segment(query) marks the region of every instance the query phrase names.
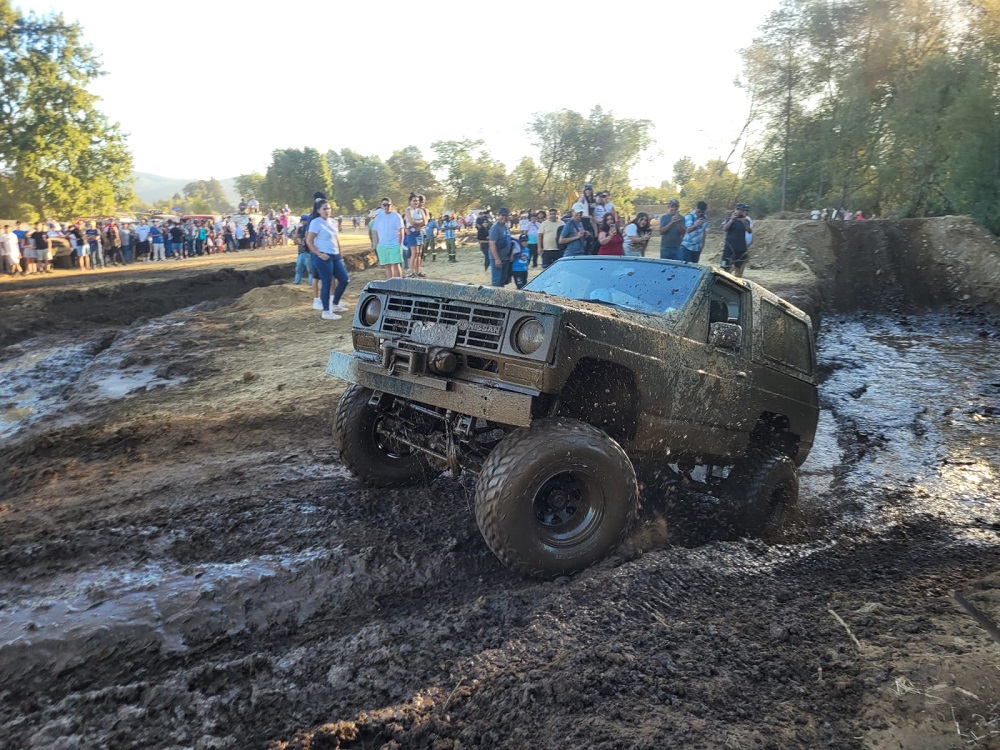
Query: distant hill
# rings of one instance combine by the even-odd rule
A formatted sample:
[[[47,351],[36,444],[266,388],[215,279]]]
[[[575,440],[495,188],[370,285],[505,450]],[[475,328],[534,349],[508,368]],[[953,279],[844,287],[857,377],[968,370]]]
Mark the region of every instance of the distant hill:
[[[174,194],[182,193],[184,186],[199,179],[211,179],[206,177],[192,178],[173,178],[141,172],[132,172],[135,180],[134,190],[141,200],[151,203],[158,200],[171,198]],[[235,185],[235,178],[219,179],[225,191],[229,202],[235,205],[239,202],[239,196],[236,192]]]

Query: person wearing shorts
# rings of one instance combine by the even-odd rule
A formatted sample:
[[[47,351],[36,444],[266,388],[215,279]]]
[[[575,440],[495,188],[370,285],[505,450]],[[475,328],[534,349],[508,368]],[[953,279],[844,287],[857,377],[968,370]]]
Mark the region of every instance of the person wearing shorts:
[[[31,235],[31,239],[34,251],[35,260],[37,264],[39,273],[51,273],[52,271],[49,265],[51,258],[50,244],[47,233],[42,222],[37,222],[35,226],[35,230]]]
[[[388,198],[383,198],[380,203],[381,211],[375,216],[370,225],[379,265],[385,269],[386,278],[402,277],[402,246],[404,238],[404,229],[402,217],[392,209],[392,201]]]
[[[412,192],[409,197],[409,204],[405,210],[404,215],[405,230],[403,246],[408,250],[408,277],[424,276],[422,269],[422,257],[424,230],[427,220],[427,212],[421,207],[420,196]]]

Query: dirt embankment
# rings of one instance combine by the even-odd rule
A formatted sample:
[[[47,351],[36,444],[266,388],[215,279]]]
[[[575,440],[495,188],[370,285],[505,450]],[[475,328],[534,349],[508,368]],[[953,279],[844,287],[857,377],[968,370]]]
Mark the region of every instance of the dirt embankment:
[[[350,319],[321,321],[306,287],[289,285],[292,257],[278,271],[237,269],[209,279],[202,273],[132,285],[127,273],[86,277],[86,289],[0,284],[0,314],[16,339],[0,355],[0,417],[26,429],[3,434],[0,460],[0,745],[13,747],[318,748],[805,748],[938,750],[1000,747],[1000,688],[996,643],[947,597],[959,588],[978,609],[997,618],[1000,431],[994,319],[971,308],[999,277],[991,271],[961,279],[966,264],[988,270],[996,247],[970,228],[962,259],[937,244],[964,232],[964,220],[836,226],[817,222],[760,222],[748,278],[812,302],[816,310],[909,308],[944,299],[906,285],[921,274],[896,267],[890,238],[927,238],[926,256],[948,258],[925,275],[964,303],[959,313],[931,325],[914,314],[831,318],[820,333],[824,410],[821,435],[804,470],[803,520],[794,544],[769,547],[753,540],[719,541],[697,524],[713,510],[688,497],[688,509],[651,492],[643,497],[650,515],[620,555],[571,579],[539,584],[514,578],[489,553],[471,518],[470,482],[444,477],[406,491],[372,491],[347,474],[330,442],[330,411],[343,387],[322,371],[330,349],[350,348]],[[428,263],[429,275],[485,284],[480,249],[471,244],[456,264]],[[371,268],[355,272],[346,300],[353,303],[365,280],[382,275]],[[123,318],[88,318],[90,304],[128,309]],[[48,336],[25,340],[34,320]],[[156,311],[135,312],[151,298]]]
[[[167,260],[166,265],[139,263],[113,274],[67,272],[50,277],[9,280],[0,287],[0,346],[5,346],[39,334],[79,330],[94,326],[120,327],[141,319],[151,319],[201,302],[235,298],[252,289],[289,280],[289,265],[294,265],[294,254],[286,249],[266,255],[216,256],[200,259],[215,264],[193,268],[187,264],[178,266]],[[349,271],[364,270],[378,264],[373,252],[360,250],[344,257]],[[232,266],[219,268],[218,264],[228,261]]]
[[[1000,309],[1000,242],[969,217],[948,217],[926,219],[849,221],[762,220],[756,223],[748,278],[755,278],[776,291],[787,289],[786,296],[828,311],[895,311],[960,302],[983,306],[994,311]]]

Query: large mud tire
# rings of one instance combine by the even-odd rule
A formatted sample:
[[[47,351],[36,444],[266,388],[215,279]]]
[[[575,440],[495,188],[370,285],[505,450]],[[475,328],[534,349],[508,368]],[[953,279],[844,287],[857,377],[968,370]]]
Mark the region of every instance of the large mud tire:
[[[798,503],[799,485],[798,469],[792,459],[775,448],[762,448],[751,452],[734,466],[725,484],[726,494],[733,504],[740,529],[745,534],[769,540],[779,539],[782,528]]]
[[[577,572],[605,558],[621,543],[638,513],[638,486],[632,463],[620,445],[600,429],[569,418],[537,420],[531,427],[513,431],[487,456],[477,482],[475,507],[478,525],[490,549],[509,568],[520,575],[546,579]]]
[[[374,391],[352,383],[343,394],[337,406],[334,425],[334,442],[340,453],[341,461],[352,474],[369,486],[389,488],[409,486],[429,478],[429,467],[419,454],[400,447],[393,447],[382,442],[376,430],[380,416],[379,412],[368,404]]]

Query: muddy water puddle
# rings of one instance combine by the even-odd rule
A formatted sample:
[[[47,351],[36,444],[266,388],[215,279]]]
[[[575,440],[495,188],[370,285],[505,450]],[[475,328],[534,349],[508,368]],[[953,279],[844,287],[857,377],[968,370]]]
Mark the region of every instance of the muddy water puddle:
[[[110,330],[87,331],[79,335],[39,337],[6,347],[0,362],[0,439],[20,437],[33,426],[43,422],[50,426],[64,426],[80,421],[86,407],[125,397],[131,394],[177,385],[188,380],[187,375],[175,373],[166,362],[178,347],[160,346],[171,338],[171,331],[189,325],[189,317],[198,308],[190,308],[177,314],[114,332]]]
[[[91,660],[148,650],[163,655],[186,652],[191,644],[253,630],[303,622],[322,610],[330,614],[352,585],[353,572],[364,565],[339,547],[307,550],[291,554],[249,557],[234,563],[209,563],[179,567],[162,562],[131,568],[100,568],[57,577],[24,597],[17,597],[0,610],[0,683],[19,684],[35,675],[55,675]]]
[[[996,522],[1000,460],[1000,348],[995,325],[972,321],[958,314],[932,314],[916,317],[874,316],[825,320],[819,346],[820,365],[829,373],[820,390],[824,413],[835,421],[836,450],[828,437],[832,419],[823,420],[819,454],[811,456],[803,469],[807,478],[814,467],[831,463],[831,455],[839,451],[840,461],[834,465],[828,495],[852,498],[866,523],[884,523],[892,498],[905,497],[904,512],[930,514],[959,527]]]

